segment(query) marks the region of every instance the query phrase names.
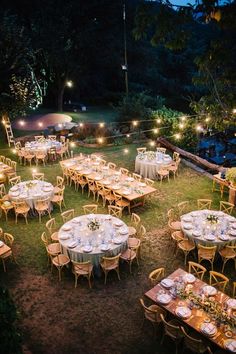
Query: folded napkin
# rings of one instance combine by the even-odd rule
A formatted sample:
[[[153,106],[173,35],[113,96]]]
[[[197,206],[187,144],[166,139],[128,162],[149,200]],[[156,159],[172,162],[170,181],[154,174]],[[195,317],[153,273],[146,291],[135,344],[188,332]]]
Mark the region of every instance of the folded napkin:
[[[236,340],[230,339],[231,340],[226,340],[225,343],[225,348],[233,352],[236,352]]]
[[[191,315],[191,310],[187,307],[185,306],[181,306],[176,308],[176,313],[179,317],[186,318],[190,317]]]
[[[214,295],[217,293],[217,289],[211,286],[207,285],[203,287],[203,291],[205,295],[213,296]]]
[[[233,299],[231,298],[226,301],[228,302],[226,302],[229,307],[233,309],[236,309],[236,299]]]
[[[171,296],[167,294],[158,294],[157,297],[157,301],[163,304],[168,304],[171,300]]]
[[[210,323],[203,323],[201,326],[201,331],[207,335],[211,336],[215,334],[217,330],[216,326],[214,324]]]
[[[169,288],[173,286],[174,285],[174,281],[171,279],[166,278],[162,280],[161,281],[161,285],[166,288]]]

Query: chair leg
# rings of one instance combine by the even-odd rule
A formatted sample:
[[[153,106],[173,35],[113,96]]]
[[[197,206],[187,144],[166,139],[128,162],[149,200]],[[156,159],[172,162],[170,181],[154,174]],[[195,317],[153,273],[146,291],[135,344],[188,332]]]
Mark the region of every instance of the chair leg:
[[[6,272],[6,268],[4,259],[2,259],[2,261],[4,272]]]

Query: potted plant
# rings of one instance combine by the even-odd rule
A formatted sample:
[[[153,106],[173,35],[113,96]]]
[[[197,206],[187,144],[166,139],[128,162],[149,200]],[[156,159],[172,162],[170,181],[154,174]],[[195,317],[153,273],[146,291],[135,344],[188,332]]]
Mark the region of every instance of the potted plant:
[[[228,180],[235,189],[236,187],[236,167],[232,167],[234,168],[229,168],[226,173],[226,180]]]

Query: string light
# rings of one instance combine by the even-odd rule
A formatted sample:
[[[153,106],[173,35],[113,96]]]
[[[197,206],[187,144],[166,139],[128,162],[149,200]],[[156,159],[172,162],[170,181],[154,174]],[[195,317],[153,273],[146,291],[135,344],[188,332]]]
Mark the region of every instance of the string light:
[[[79,123],[79,127],[83,127],[85,125],[83,123]]]
[[[73,87],[73,82],[70,80],[69,80],[66,82],[66,86],[70,88]]]
[[[20,120],[19,123],[20,126],[24,126],[25,125],[25,121],[24,120]]]
[[[102,122],[100,124],[99,122],[99,127],[102,128],[106,125],[104,124],[106,123]]]
[[[126,149],[124,149],[124,153],[127,154],[129,153],[129,151],[126,147]]]
[[[153,131],[156,135],[157,134],[159,133],[159,129],[158,128],[154,128]]]
[[[156,146],[155,145],[155,142],[154,141],[150,141],[149,145],[152,147]]]
[[[105,141],[104,140],[101,136],[99,139],[98,137],[98,143],[101,144]]]
[[[179,140],[181,138],[181,134],[180,133],[176,133],[174,136],[176,140]]]
[[[182,121],[186,121],[187,117],[185,116],[181,116],[180,119]]]
[[[233,108],[232,112],[234,113],[232,114],[236,114],[236,108]]]
[[[184,129],[184,124],[182,123],[180,123],[179,126],[180,129]]]
[[[210,116],[207,116],[205,120],[205,122],[209,122],[211,120]]]
[[[136,121],[134,121],[132,122],[133,126],[137,126],[138,124],[138,122]]]
[[[202,126],[201,125],[197,125],[196,128],[196,130],[200,132],[201,130],[202,132]]]
[[[75,142],[71,142],[70,145],[72,148],[76,146]]]
[[[130,134],[127,134],[126,137],[129,138],[130,138]]]
[[[16,149],[12,149],[13,154],[16,154]]]
[[[33,173],[37,173],[37,170],[35,169],[32,170]]]
[[[0,174],[0,179],[3,179],[4,177],[4,176],[1,172]]]
[[[41,123],[40,121],[38,124],[39,127],[42,127],[43,125],[42,121]]]
[[[161,119],[159,118],[156,120],[157,124],[160,124],[161,123]]]

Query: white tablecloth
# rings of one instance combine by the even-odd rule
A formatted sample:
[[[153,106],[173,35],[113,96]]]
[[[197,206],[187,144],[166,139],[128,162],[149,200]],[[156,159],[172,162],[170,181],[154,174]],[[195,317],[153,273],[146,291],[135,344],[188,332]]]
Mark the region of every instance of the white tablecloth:
[[[41,151],[49,152],[50,148],[56,148],[57,151],[61,149],[61,143],[57,141],[46,140],[42,142],[40,142],[34,141],[25,143],[24,151],[33,153]]]
[[[121,220],[112,216],[101,214],[97,214],[95,215],[92,214],[88,215],[83,215],[75,218],[64,224],[59,231],[59,241],[62,247],[62,250],[64,254],[68,255],[71,260],[82,262],[87,261],[91,261],[94,266],[98,267],[102,257],[105,256],[114,256],[125,250],[127,248],[128,228],[125,223]],[[98,230],[92,232],[88,227],[88,223],[95,219],[99,222],[100,226]],[[86,252],[87,247],[91,247],[87,251],[91,252]]]
[[[197,210],[184,215],[181,218],[181,223],[182,229],[184,233],[188,238],[193,240],[197,244],[199,243],[204,245],[211,246],[215,245],[220,248],[227,244],[236,244],[236,218],[235,218],[220,211],[206,210]],[[208,215],[213,215],[218,218],[218,222],[211,224],[207,219]]]
[[[11,187],[8,194],[9,194],[10,200],[15,201],[26,201],[32,210],[33,209],[35,200],[47,198],[52,199],[54,192],[53,194],[53,189],[54,189],[52,184],[47,182],[35,180],[31,180],[33,181],[25,181],[20,183],[15,186]]]
[[[137,155],[135,161],[135,172],[141,175],[141,176],[145,178],[156,179],[157,177],[157,172],[160,168],[165,167],[171,163],[172,159],[169,155],[156,152],[153,160],[151,156],[148,151],[147,153]]]

